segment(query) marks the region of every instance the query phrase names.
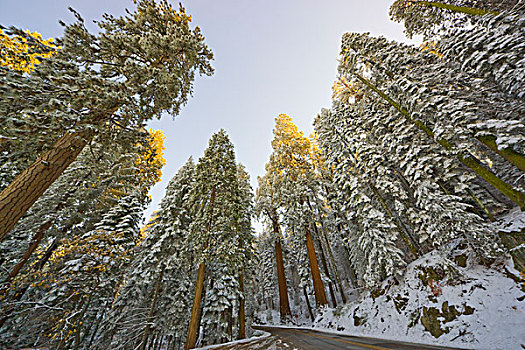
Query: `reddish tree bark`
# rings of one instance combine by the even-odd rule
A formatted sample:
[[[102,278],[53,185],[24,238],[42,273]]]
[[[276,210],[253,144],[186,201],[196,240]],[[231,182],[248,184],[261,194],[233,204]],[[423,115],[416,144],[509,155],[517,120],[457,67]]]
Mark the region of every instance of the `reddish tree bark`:
[[[309,228],[305,226],[307,250],[314,289],[314,291],[316,302],[316,306],[322,306],[328,304],[324,288],[324,285],[321,278],[320,272],[316,255],[314,247],[313,239]]]
[[[52,147],[52,148],[39,157],[34,163],[16,177],[0,194],[0,241],[2,241],[8,232],[12,230],[17,222],[76,158],[87,144],[91,136],[88,132],[82,132],[80,133],[65,133]]]

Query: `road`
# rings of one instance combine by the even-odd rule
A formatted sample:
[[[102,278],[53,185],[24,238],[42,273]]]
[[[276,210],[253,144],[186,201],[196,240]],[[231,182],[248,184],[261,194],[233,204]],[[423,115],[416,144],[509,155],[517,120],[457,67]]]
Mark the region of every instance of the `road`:
[[[316,331],[301,329],[260,326],[253,326],[254,329],[263,330],[272,334],[272,337],[264,337],[258,340],[254,340],[246,343],[229,345],[216,348],[223,350],[279,350],[283,349],[294,350],[339,350],[343,349],[352,350],[389,350],[393,349],[414,350],[450,350],[455,348],[436,346],[370,338],[366,337],[344,336]]]

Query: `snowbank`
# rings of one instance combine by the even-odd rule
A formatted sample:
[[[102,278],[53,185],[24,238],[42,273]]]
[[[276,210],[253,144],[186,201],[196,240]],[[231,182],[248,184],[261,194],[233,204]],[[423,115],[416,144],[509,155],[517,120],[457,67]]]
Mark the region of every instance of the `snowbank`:
[[[234,345],[243,344],[251,342],[260,340],[271,336],[271,334],[267,332],[261,331],[257,331],[258,335],[256,335],[250,338],[224,343],[206,346],[204,347],[196,348],[193,350],[208,350],[220,348]]]
[[[315,320],[313,328],[338,331],[345,334],[358,335],[419,343],[435,344],[480,349],[521,349],[521,344],[525,344],[525,292],[525,288],[508,277],[508,271],[517,272],[510,267],[501,265],[496,269],[488,269],[483,266],[473,266],[465,267],[443,264],[444,260],[437,252],[432,252],[409,264],[404,282],[399,285],[390,285],[386,283],[373,295],[369,292],[357,300],[335,309],[325,309]]]

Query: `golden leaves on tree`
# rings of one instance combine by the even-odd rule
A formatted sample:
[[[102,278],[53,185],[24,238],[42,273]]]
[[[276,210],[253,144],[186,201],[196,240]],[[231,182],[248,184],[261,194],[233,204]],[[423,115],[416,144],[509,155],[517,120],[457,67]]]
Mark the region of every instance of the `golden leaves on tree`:
[[[37,65],[41,63],[43,59],[51,57],[60,48],[53,44],[53,38],[43,40],[41,35],[37,32],[31,33],[28,29],[25,36],[17,35],[10,36],[0,29],[0,66],[23,72],[29,73],[33,71]]]

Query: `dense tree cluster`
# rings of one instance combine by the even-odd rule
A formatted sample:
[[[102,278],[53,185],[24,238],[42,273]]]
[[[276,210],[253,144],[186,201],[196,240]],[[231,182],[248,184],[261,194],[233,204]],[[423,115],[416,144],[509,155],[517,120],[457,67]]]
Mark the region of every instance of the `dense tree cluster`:
[[[523,29],[523,9],[517,2],[449,1],[445,2],[397,1],[390,7],[393,20],[403,21],[409,35],[421,34],[434,40],[426,42],[419,48],[364,34],[348,33],[343,36],[338,78],[334,85],[332,107],[321,112],[314,122],[316,134],[307,140],[286,115],[276,118],[272,153],[264,176],[259,179],[256,202],[257,212],[267,225],[259,247],[263,270],[268,271],[268,265],[276,267],[271,276],[261,280],[262,308],[280,310],[281,320],[286,320],[290,314],[308,314],[297,305],[310,305],[308,298],[313,294],[318,305],[328,304],[325,292],[334,306],[362,288],[374,290],[385,283],[401,282],[406,264],[435,248],[441,254],[445,271],[451,274],[458,273],[452,262],[457,255],[469,252],[469,259],[490,266],[508,253],[489,223],[513,207],[525,208],[524,155],[525,150],[522,85],[524,71],[522,59]],[[273,282],[277,298],[268,300],[268,285]],[[310,306],[309,315],[316,313]]]
[[[458,275],[457,256],[467,257],[462,266],[479,263],[489,269],[510,254],[490,224],[511,209],[525,210],[525,135],[523,82],[525,78],[523,5],[518,1],[481,0],[395,1],[389,10],[393,20],[403,22],[408,36],[421,35],[428,40],[419,48],[362,33],[343,34],[337,80],[330,109],[323,109],[314,121],[315,132],[307,138],[286,114],[278,114],[273,132],[272,151],[253,197],[247,170],[236,160],[233,144],[223,129],[212,135],[202,157],[195,164],[191,156],[170,181],[159,209],[144,226],[143,214],[151,187],[160,180],[165,162],[162,131],[144,129],[145,122],[166,112],[177,114],[190,96],[195,73],[211,75],[211,54],[198,27],[190,29],[191,16],[163,1],[139,0],[136,11],[119,18],[107,15],[99,22],[100,34],[89,34],[79,13],[75,23],[65,26],[65,36],[55,42],[15,28],[0,30],[0,191],[0,347],[44,347],[62,349],[186,349],[244,338],[252,333],[250,324],[258,321],[295,323],[315,318],[319,308],[344,304],[366,290],[376,294],[403,280],[407,264],[432,251],[440,260],[447,275]],[[264,229],[256,236],[251,225],[256,217]],[[513,257],[524,253],[523,246],[512,249]]]

